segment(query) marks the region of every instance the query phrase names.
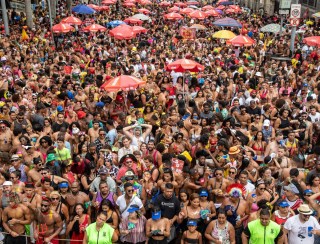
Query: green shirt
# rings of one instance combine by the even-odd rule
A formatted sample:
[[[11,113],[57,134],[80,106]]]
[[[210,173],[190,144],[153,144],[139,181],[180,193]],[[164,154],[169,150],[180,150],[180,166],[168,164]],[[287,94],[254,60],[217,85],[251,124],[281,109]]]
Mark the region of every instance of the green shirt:
[[[101,229],[99,230],[101,231],[97,231],[96,226],[96,222],[91,224],[86,228],[86,231],[88,239],[88,244],[112,244],[112,238],[114,231],[114,229],[109,225],[105,223]]]
[[[257,243],[266,244],[274,244],[275,240],[278,236],[282,227],[273,221],[270,220],[268,226],[263,226],[260,221],[260,219],[258,219],[251,222],[249,222],[248,227],[250,234],[250,239],[249,243],[252,244],[259,244]]]

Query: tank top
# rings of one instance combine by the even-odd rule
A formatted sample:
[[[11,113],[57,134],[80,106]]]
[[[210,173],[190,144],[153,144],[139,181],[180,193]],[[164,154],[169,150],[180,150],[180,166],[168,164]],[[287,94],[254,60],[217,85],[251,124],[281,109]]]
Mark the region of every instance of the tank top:
[[[276,210],[274,213],[275,217],[275,222],[280,225],[284,225],[284,224],[287,220],[288,218],[292,216],[290,212],[288,212],[287,216],[284,217],[280,216],[279,211],[280,210]]]
[[[199,232],[196,238],[189,238],[188,235],[188,231],[186,231],[186,238],[184,239],[184,243],[189,244],[195,244],[199,243]]]
[[[3,195],[1,201],[3,210],[5,208],[9,205],[9,196],[7,196]]]
[[[23,183],[27,182],[27,176],[25,170],[26,165],[22,164],[21,164],[18,170],[22,173],[21,174],[20,181],[25,182]],[[10,166],[9,172],[11,173],[17,170],[12,166],[11,168]]]
[[[211,233],[212,236],[219,239],[222,243],[226,244],[230,244],[230,238],[229,234],[228,229],[229,222],[226,222],[226,226],[225,224],[224,228],[220,229],[218,225],[218,221],[216,220],[214,228]],[[211,243],[213,243],[212,241]]]
[[[113,204],[114,207],[115,205],[115,203],[113,197],[114,193],[113,192],[109,192],[108,196],[105,198],[102,197],[100,192],[97,193],[96,201],[100,202],[98,203],[101,204],[102,200],[107,199]]]
[[[289,119],[282,119],[280,116],[280,123],[279,128],[282,129],[290,126],[290,122]],[[288,131],[287,130],[283,131],[284,138],[285,137],[289,136],[288,135]]]
[[[62,221],[66,220],[65,219],[65,216],[63,212],[62,211],[62,203],[60,202],[57,206],[55,210],[55,212],[57,212],[60,216]]]

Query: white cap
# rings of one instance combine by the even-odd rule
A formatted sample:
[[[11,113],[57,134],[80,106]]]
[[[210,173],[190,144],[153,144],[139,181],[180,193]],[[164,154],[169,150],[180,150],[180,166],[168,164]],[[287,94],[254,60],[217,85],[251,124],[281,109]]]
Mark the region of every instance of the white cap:
[[[72,134],[78,134],[80,132],[79,128],[75,127],[72,129]]]
[[[1,61],[6,61],[7,59],[4,55],[2,58],[1,56]]]
[[[263,126],[270,126],[270,120],[266,119],[265,121],[264,119]]]
[[[14,184],[10,181],[5,181],[2,186],[11,186]]]
[[[255,73],[255,76],[259,77],[263,77],[261,71],[260,73],[259,71]]]

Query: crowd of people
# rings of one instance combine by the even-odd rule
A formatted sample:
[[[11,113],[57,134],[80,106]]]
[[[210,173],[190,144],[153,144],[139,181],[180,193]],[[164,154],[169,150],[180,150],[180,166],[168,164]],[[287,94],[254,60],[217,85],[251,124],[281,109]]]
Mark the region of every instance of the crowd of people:
[[[163,15],[169,11],[156,2],[147,7],[151,11],[150,19],[142,24],[149,31],[131,40],[115,40],[106,32],[91,33],[81,31],[83,26],[79,26],[71,33],[51,35],[48,10],[38,6],[33,12],[34,28],[26,28],[26,15],[9,8],[10,35],[1,34],[0,43],[0,156],[1,214],[2,238],[6,244],[25,243],[126,243],[152,244],[179,243],[257,244],[264,243],[319,243],[320,158],[319,53],[317,48],[305,45],[300,37],[319,35],[320,25],[315,19],[302,24],[304,30],[297,35],[293,53],[289,47],[291,28],[287,26],[282,33],[261,33],[259,28],[270,23],[280,23],[279,16],[251,12],[247,9],[230,15],[242,24],[242,28],[224,28],[238,34],[248,35],[257,42],[250,47],[234,47],[223,40],[212,38],[212,34],[222,28],[213,25],[214,17],[198,20],[187,18],[177,21],[164,20]],[[85,24],[96,23],[106,26],[111,21],[124,19],[133,15],[141,5],[137,2],[133,8],[125,8],[119,0],[106,12],[98,12],[93,15],[75,15],[83,20]],[[112,92],[99,88],[107,81],[120,75],[130,75],[144,80],[146,84],[134,90]],[[204,71],[180,73],[166,70],[167,65],[180,58],[194,59],[205,67]],[[189,26],[197,23],[205,26],[206,30],[197,30],[194,40],[185,40],[179,33],[180,26]],[[55,24],[70,15],[65,0],[58,0]],[[22,29],[28,38],[21,37]]]

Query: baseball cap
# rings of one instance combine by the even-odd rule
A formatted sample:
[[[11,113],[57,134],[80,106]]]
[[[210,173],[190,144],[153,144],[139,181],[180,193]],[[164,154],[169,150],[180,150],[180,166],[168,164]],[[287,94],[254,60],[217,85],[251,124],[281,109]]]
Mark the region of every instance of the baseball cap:
[[[139,206],[134,204],[135,205],[131,205],[128,209],[127,212],[130,213],[132,213],[139,210]]]
[[[57,107],[57,111],[59,112],[63,112],[64,110],[62,106],[60,105],[58,106]]]
[[[290,191],[296,194],[299,194],[300,193],[298,189],[295,185],[291,183],[292,184],[287,185],[289,186],[284,186],[284,189],[288,191]]]
[[[266,119],[265,121],[264,119],[263,126],[270,126],[270,120]]]
[[[14,184],[10,181],[6,181],[1,185],[4,186],[11,186]]]
[[[14,153],[11,157],[11,161],[18,160],[20,159],[19,155],[15,154]]]
[[[100,169],[99,168],[98,174],[101,175],[101,174],[104,175],[108,174],[108,170],[104,167]]]
[[[283,201],[279,202],[278,206],[283,208],[284,207],[289,207],[290,206],[288,202],[285,200],[281,200]]]
[[[188,220],[187,225],[188,226],[197,226],[197,221],[193,220]]]
[[[158,212],[152,212],[152,218],[153,220],[157,220],[161,218],[161,211],[156,211]]]
[[[205,196],[208,197],[208,192],[205,190],[201,190],[201,192],[199,194],[200,198],[201,197]]]

